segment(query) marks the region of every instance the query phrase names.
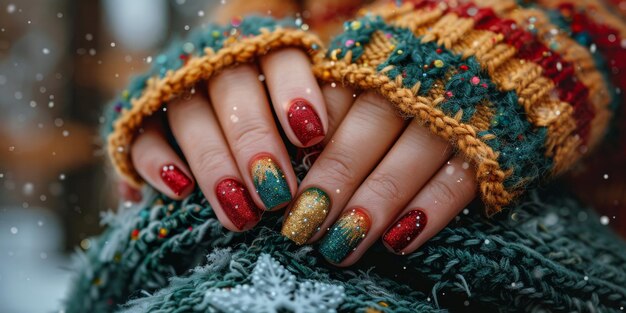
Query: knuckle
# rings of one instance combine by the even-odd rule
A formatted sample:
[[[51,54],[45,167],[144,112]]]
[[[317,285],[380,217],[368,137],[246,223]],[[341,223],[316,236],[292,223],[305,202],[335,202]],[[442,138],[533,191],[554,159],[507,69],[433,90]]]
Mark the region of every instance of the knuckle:
[[[156,148],[149,148],[148,143],[149,142],[142,140],[146,137],[142,134],[133,142],[130,148],[131,160],[133,164],[138,170],[154,168],[161,165],[156,164],[156,161],[154,155],[157,153],[151,153],[148,151]]]
[[[386,101],[383,97],[376,93],[371,91],[369,92],[365,92],[360,95],[359,96],[359,102],[366,105],[371,105],[376,106]]]
[[[394,175],[386,174],[376,174],[369,178],[368,178],[364,184],[365,188],[376,196],[385,199],[396,201],[404,198],[405,194],[403,190],[400,186],[400,182]]]
[[[432,134],[425,128],[417,123],[413,123],[407,130],[409,134],[409,138],[411,139],[411,144],[419,149],[423,149],[427,147],[432,143],[434,138]]]
[[[222,150],[212,147],[204,147],[197,150],[193,158],[192,165],[198,173],[208,173],[221,164],[230,157]]]
[[[141,176],[145,177],[150,175],[151,173],[156,172],[153,170],[159,168],[163,165],[157,163],[155,158],[150,156],[150,154],[146,153],[139,153],[137,154],[133,154],[132,161],[134,166]]]
[[[451,206],[458,201],[459,198],[462,197],[462,192],[460,188],[453,186],[448,182],[437,179],[431,181],[428,185],[426,192],[429,192],[435,200],[445,207]]]
[[[395,109],[389,104],[387,100],[380,95],[374,92],[365,92],[359,96],[357,103],[363,107],[367,107],[367,109],[377,116],[380,114],[386,114],[393,113],[393,115],[397,115]]]
[[[308,80],[304,78],[300,77],[292,77],[289,82],[283,83],[280,89],[276,89],[272,90],[272,94],[281,98],[299,97],[307,95],[308,93],[312,93],[312,89],[304,86],[311,86]]]
[[[228,90],[232,90],[236,92],[241,91],[236,87],[241,86],[247,86],[248,82],[255,82],[252,80],[257,80],[258,72],[255,68],[250,65],[243,64],[236,67],[225,70],[216,76],[217,77],[209,82],[213,83],[217,82],[218,84],[214,87],[221,88],[228,87],[227,91]]]
[[[247,149],[257,149],[259,144],[266,141],[273,136],[272,130],[265,124],[264,124],[262,119],[251,119],[238,125],[233,130],[231,143],[233,148],[239,152],[244,151]]]
[[[351,165],[347,153],[343,151],[335,151],[317,160],[321,170],[319,176],[322,181],[332,181],[346,183],[355,180],[355,170]]]

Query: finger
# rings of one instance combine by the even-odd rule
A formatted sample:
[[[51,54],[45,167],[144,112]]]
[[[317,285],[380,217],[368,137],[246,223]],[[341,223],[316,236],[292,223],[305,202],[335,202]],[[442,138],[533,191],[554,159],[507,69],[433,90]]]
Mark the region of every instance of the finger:
[[[323,143],[329,142],[337,129],[347,114],[355,99],[356,95],[353,90],[345,87],[338,86],[335,84],[327,84],[322,87],[322,92],[326,105],[328,117],[328,130],[324,139]]]
[[[334,220],[358,186],[372,170],[386,152],[403,128],[403,120],[398,116],[393,108],[380,96],[373,93],[367,93],[359,97],[328,145],[313,166],[303,181],[300,188],[303,192],[293,203],[291,208],[285,219],[282,229],[282,234],[298,244],[304,244],[316,233],[326,218]]]
[[[403,254],[413,252],[428,240],[439,232],[475,198],[477,190],[474,171],[462,156],[456,156],[444,165],[411,202],[396,221],[389,227],[383,237],[384,244],[392,251]]]
[[[260,219],[262,212],[254,203],[248,190],[242,183],[242,179],[235,163],[207,98],[198,91],[187,100],[181,99],[176,100],[168,106],[168,117],[173,134],[188,162],[191,169],[194,174],[203,193],[213,208],[220,222],[227,228],[234,231],[246,230],[254,226]]]
[[[252,197],[258,205],[268,210],[278,209],[286,206],[290,202],[297,187],[297,183],[287,151],[279,134],[262,84],[258,79],[259,73],[255,68],[249,65],[243,65],[225,71],[209,81],[209,93],[214,105],[215,111],[238,167],[248,188],[256,191]]]
[[[142,195],[140,190],[135,188],[127,183],[123,181],[119,181],[118,184],[118,192],[121,197],[126,201],[135,202],[140,202],[142,198]]]
[[[134,165],[141,177],[152,186],[170,198],[180,200],[187,196],[193,189],[194,184],[190,170],[187,166],[170,146],[166,139],[162,129],[161,120],[155,117],[148,120],[144,125],[142,133],[136,138],[131,147],[131,158]]]
[[[324,146],[328,143],[344,118],[352,105],[356,96],[351,89],[339,87],[334,84],[327,84],[322,87],[322,93],[327,104],[328,120],[328,131],[322,143],[300,150],[296,160],[302,164],[307,169],[309,169],[319,156],[323,150]],[[303,173],[301,177],[305,177]]]
[[[366,250],[378,240],[389,225],[406,205],[450,157],[452,149],[446,141],[431,133],[425,127],[413,121],[376,168],[359,187],[348,203],[340,218],[332,226],[323,224],[322,229],[330,227],[320,246],[320,251],[325,258],[331,262],[343,266],[355,263]]]
[[[308,147],[321,142],[324,138],[325,132],[328,128],[328,122],[324,98],[317,82],[311,70],[311,65],[309,59],[303,51],[293,48],[289,48],[264,56],[261,60],[260,64],[265,77],[275,111],[286,135],[293,144],[300,147]]]

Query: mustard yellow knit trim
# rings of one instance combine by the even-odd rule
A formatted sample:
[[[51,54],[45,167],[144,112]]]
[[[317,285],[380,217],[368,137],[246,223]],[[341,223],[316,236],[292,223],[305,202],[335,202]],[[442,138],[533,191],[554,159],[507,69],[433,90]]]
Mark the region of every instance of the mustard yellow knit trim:
[[[529,122],[536,126],[544,126],[548,128],[548,137],[546,145],[546,155],[554,159],[554,171],[558,172],[568,167],[577,157],[580,140],[576,136],[569,137],[576,129],[576,124],[570,104],[552,99],[552,95],[555,91],[555,86],[551,79],[542,76],[543,70],[540,65],[513,57],[517,52],[516,48],[502,42],[504,36],[490,31],[473,29],[474,23],[472,19],[459,17],[453,13],[442,15],[442,10],[435,7],[433,15],[442,17],[430,25],[426,19],[423,23],[410,22],[410,17],[395,15],[397,20],[402,21],[402,25],[412,25],[411,30],[418,36],[423,36],[423,42],[434,41],[466,57],[474,56],[488,72],[493,80],[497,84],[504,90],[514,90],[518,95],[518,100],[527,113]],[[396,19],[388,22],[396,26]],[[509,7],[503,4],[502,8]]]
[[[488,101],[489,100],[485,100],[477,105],[475,114],[472,117],[468,123],[473,126],[480,132],[489,129],[493,117],[495,113],[494,111],[493,104]]]
[[[486,206],[486,214],[491,215],[500,211],[502,207],[510,203],[517,195],[505,189],[503,183],[506,177],[511,174],[502,170],[497,160],[498,155],[477,134],[476,127],[460,122],[459,114],[455,118],[448,116],[436,108],[437,104],[444,100],[443,89],[433,88],[439,90],[441,94],[432,94],[426,97],[417,95],[415,90],[403,87],[401,77],[393,80],[382,73],[377,73],[374,68],[361,66],[341,60],[333,61],[324,60],[323,62],[315,64],[314,71],[318,77],[322,77],[327,82],[340,82],[347,86],[360,89],[377,91],[398,108],[403,115],[416,117],[417,121],[422,122],[433,133],[455,144],[459,151],[470,158],[476,167],[477,179],[483,200]]]
[[[364,65],[369,65],[375,67],[386,60],[395,47],[395,46],[382,32],[378,31],[372,35],[372,38],[368,45],[364,46],[363,58],[359,59],[357,63]],[[368,62],[368,64],[364,64],[364,62]]]
[[[475,4],[480,7],[492,8],[496,14],[514,20],[522,27],[528,26],[531,19],[539,41],[561,55],[563,59],[576,65],[575,70],[576,78],[588,88],[590,94],[589,101],[593,105],[595,114],[594,118],[591,122],[591,131],[588,142],[587,147],[581,148],[581,141],[576,132],[576,124],[570,104],[556,100],[550,99],[550,95],[544,95],[547,99],[544,105],[533,110],[526,109],[531,121],[535,121],[536,125],[548,127],[549,133],[546,144],[546,155],[554,160],[553,174],[558,174],[568,168],[577,160],[584,151],[591,149],[599,142],[604,135],[611,117],[609,106],[611,100],[609,92],[604,80],[588,50],[562,32],[552,33],[559,28],[550,23],[549,19],[542,10],[521,8],[512,0],[473,0]],[[593,0],[585,0],[576,3],[580,7],[595,8],[600,4]],[[541,0],[540,3],[549,7],[557,7],[563,1]],[[608,20],[624,31],[624,24],[615,20],[613,16],[606,16]],[[610,14],[603,7],[597,10],[603,17]],[[527,95],[533,95],[529,89]],[[540,73],[541,68],[534,70]],[[548,83],[554,86],[548,78]]]
[[[609,109],[609,105],[611,101],[610,93],[603,77],[596,66],[592,56],[586,48],[580,45],[561,31],[553,32],[559,29],[548,21],[550,20],[543,11],[535,9],[522,9],[513,11],[506,15],[524,27],[532,17],[534,28],[538,34],[537,38],[545,44],[553,49],[561,55],[563,59],[576,65],[574,68],[577,79],[583,83],[588,89],[590,94],[594,96],[588,97],[595,110],[595,115],[592,121],[591,132],[587,148],[590,149],[598,143],[604,135],[606,129],[611,117],[611,113]],[[561,147],[566,150],[567,145]],[[573,132],[570,136],[575,136]],[[568,167],[564,166],[561,169]]]
[[[323,49],[311,50],[311,45],[323,46],[315,35],[299,30],[278,28],[270,32],[266,29],[261,29],[261,34],[250,38],[246,38],[233,42],[216,52],[207,49],[204,56],[191,58],[184,66],[174,71],[170,71],[162,78],[152,78],[148,80],[147,85],[141,97],[132,100],[132,108],[123,112],[119,118],[114,122],[113,131],[108,138],[108,153],[118,173],[134,186],[140,186],[143,181],[132,165],[129,148],[136,134],[146,118],[159,110],[163,104],[193,87],[198,81],[208,79],[217,72],[234,65],[251,62],[270,51],[286,47],[300,47],[308,53],[314,61],[323,58]]]
[[[543,69],[538,64],[514,58],[517,49],[501,42],[504,36],[489,31],[474,30],[472,19],[458,17],[454,14],[447,14],[442,16],[443,8],[409,11],[410,3],[391,14],[382,14],[394,18],[390,23],[413,30],[416,35],[424,37],[423,41],[434,41],[466,57],[473,56],[487,69],[494,81],[505,90],[515,90],[519,97],[519,102],[525,108],[530,122],[537,126],[547,126],[549,134],[546,146],[546,155],[554,160],[553,173],[557,174],[570,166],[572,162],[580,157],[580,138],[575,134],[576,124],[570,104],[552,99],[555,86],[551,79],[542,76]],[[594,146],[603,136],[611,115],[608,109],[610,98],[606,85],[587,50],[568,37],[561,34],[554,38],[558,43],[559,52],[566,60],[576,64],[576,76],[590,91],[593,96],[589,99],[594,107],[596,114],[593,118],[588,149]],[[537,37],[545,43],[545,34],[556,28],[549,23],[543,12],[532,9],[521,9],[512,1],[477,0],[472,2],[481,7],[490,7],[499,14],[517,21],[521,25],[531,17],[536,18],[535,27],[542,33]],[[391,9],[387,6],[378,7],[378,12]],[[422,16],[427,15],[432,18],[426,19]]]

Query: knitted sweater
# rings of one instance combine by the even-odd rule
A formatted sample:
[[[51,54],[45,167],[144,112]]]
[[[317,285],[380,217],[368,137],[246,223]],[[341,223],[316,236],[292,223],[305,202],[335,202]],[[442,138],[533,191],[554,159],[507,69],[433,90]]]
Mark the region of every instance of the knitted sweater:
[[[213,25],[198,31],[183,43],[175,43],[155,60],[155,67],[135,80],[112,106],[106,131],[111,159],[120,174],[136,186],[142,183],[131,162],[128,148],[145,117],[161,109],[164,103],[225,68],[252,61],[269,51],[287,47],[300,47],[310,56],[316,77],[322,82],[335,82],[361,90],[375,90],[389,100],[399,111],[448,141],[475,166],[482,201],[474,204],[490,216],[509,206],[507,211],[490,219],[478,213],[464,214],[417,252],[401,257],[383,253],[384,248],[376,245],[355,268],[336,269],[325,263],[311,247],[296,247],[276,232],[282,218],[276,215],[267,216],[255,229],[242,234],[231,233],[222,228],[200,190],[182,201],[173,201],[146,187],[143,203],[120,208],[119,214],[106,214],[105,221],[110,227],[86,253],[78,253],[80,264],[76,282],[67,302],[66,312],[108,312],[135,297],[124,309],[131,311],[272,312],[284,310],[297,312],[356,311],[416,312],[468,306],[503,311],[546,309],[560,311],[617,311],[626,306],[625,272],[626,246],[599,224],[597,218],[560,189],[548,188],[519,197],[538,182],[566,170],[604,137],[626,83],[619,70],[626,70],[625,27],[593,0],[564,5],[548,0],[533,8],[522,8],[513,1],[477,0],[470,2],[433,0],[380,4],[362,11],[360,18],[346,22],[344,32],[333,39],[327,49],[314,34],[306,32],[297,21],[252,17],[224,26]],[[307,167],[294,160],[295,167],[302,176]],[[142,289],[153,294],[143,298]]]

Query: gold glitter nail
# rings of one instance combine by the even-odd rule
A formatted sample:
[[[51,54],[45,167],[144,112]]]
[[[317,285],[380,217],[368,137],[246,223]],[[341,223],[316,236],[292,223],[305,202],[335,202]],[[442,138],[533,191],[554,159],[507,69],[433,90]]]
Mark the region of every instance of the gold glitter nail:
[[[292,208],[284,222],[282,229],[282,234],[299,245],[306,243],[319,228],[325,219],[330,209],[330,200],[327,194],[323,191],[317,188],[310,188],[306,190],[296,199]]]

